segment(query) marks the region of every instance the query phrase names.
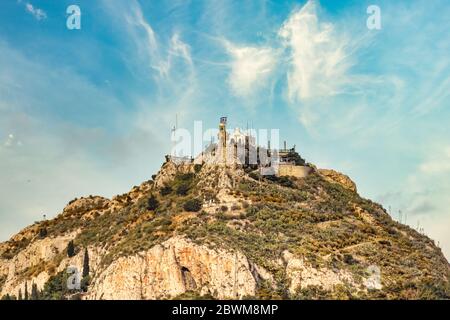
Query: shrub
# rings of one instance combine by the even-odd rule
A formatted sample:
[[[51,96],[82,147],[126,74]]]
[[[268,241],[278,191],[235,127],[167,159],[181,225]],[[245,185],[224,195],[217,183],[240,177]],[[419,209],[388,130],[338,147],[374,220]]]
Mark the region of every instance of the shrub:
[[[194,171],[197,173],[201,170],[202,166],[201,164],[195,164],[194,167]]]
[[[241,208],[239,205],[235,204],[233,204],[231,208],[231,210],[236,211],[236,210],[240,210]]]
[[[190,188],[189,184],[185,183],[180,184],[177,188],[176,193],[179,195],[186,195],[188,192]]]
[[[150,210],[156,210],[159,206],[159,202],[154,195],[151,195],[148,200],[147,205],[147,209]]]
[[[86,276],[84,276],[81,281],[80,286],[80,287],[83,292],[87,292],[88,291],[88,287],[90,283],[90,276],[88,275]]]
[[[41,294],[42,298],[46,300],[64,300],[67,293],[67,275],[65,271],[60,271],[57,275],[51,276],[45,284],[43,290]],[[25,300],[27,299],[27,295],[25,295]]]
[[[172,188],[169,186],[165,186],[161,188],[160,193],[163,196],[169,195],[172,191]]]
[[[350,254],[344,254],[343,261],[347,264],[352,265],[358,262],[353,258],[354,257]]]
[[[220,208],[221,211],[224,212],[228,211],[228,207],[224,205],[223,204]]]
[[[294,186],[293,182],[288,177],[282,176],[283,177],[279,177],[278,182],[281,185],[287,187],[293,188]]]
[[[43,228],[39,229],[39,237],[41,238],[45,238],[47,235],[47,230],[46,228]]]
[[[33,283],[32,286],[31,296],[31,300],[39,300],[39,293],[37,288],[37,284]]]
[[[6,281],[7,277],[6,275],[0,275],[0,289],[1,291]]]
[[[252,172],[250,174],[249,172],[249,177],[250,177],[255,180],[259,180],[259,176],[260,177],[258,173]]]
[[[190,181],[194,178],[194,174],[192,173],[184,173],[186,174],[182,174],[177,177],[179,180],[184,181]]]
[[[190,199],[185,202],[183,207],[184,209],[185,210],[191,212],[199,212],[202,206],[202,202],[198,199]]]
[[[67,250],[67,254],[69,258],[74,256],[75,254],[75,249],[73,241],[72,240],[68,243]]]

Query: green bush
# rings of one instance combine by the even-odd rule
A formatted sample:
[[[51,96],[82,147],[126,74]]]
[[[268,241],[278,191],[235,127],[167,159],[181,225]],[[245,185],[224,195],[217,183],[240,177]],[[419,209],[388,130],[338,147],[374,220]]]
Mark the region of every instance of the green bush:
[[[202,206],[202,202],[198,199],[190,199],[186,201],[183,206],[184,210],[191,212],[199,212]]]
[[[250,177],[255,180],[259,180],[260,176],[259,174],[255,172],[251,172],[250,174],[249,172],[249,177]]]
[[[153,195],[151,195],[148,200],[147,203],[147,209],[150,210],[156,210],[159,206],[159,202],[155,196]]]
[[[75,254],[75,249],[73,241],[72,240],[68,243],[67,250],[67,254],[69,258],[74,256]]]
[[[172,191],[172,188],[171,187],[166,185],[167,186],[163,186],[160,191],[160,194],[163,196],[169,195]]]
[[[48,281],[45,283],[44,288],[41,294],[42,299],[49,300],[65,300],[65,296],[68,292],[67,285],[67,281],[68,275],[64,270],[55,275],[50,277]]]
[[[343,259],[346,264],[352,265],[357,263],[357,259],[356,261],[351,254],[344,254],[344,255]]]
[[[47,230],[44,226],[44,228],[39,229],[39,237],[42,239],[46,237],[47,235]]]
[[[182,183],[177,187],[176,192],[178,195],[186,195],[188,192],[190,188],[189,184],[185,183]]]
[[[186,174],[182,174],[178,176],[177,175],[177,179],[183,181],[192,181],[194,177],[194,174],[192,173],[184,173]]]

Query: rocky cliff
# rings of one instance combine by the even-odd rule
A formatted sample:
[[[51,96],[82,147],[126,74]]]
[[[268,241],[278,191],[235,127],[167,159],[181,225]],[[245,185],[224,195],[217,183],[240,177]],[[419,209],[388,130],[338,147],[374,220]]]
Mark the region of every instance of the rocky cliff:
[[[196,298],[316,299],[325,298],[342,299],[365,298],[398,299],[440,299],[449,297],[450,267],[440,250],[431,239],[411,228],[393,221],[381,206],[359,196],[355,184],[346,176],[332,170],[315,169],[305,178],[261,176],[256,171],[210,165],[178,164],[168,161],[153,179],[133,188],[130,192],[110,199],[92,196],[71,201],[55,219],[35,223],[0,245],[0,295],[9,298],[30,295],[34,286],[33,298],[48,299],[147,299]],[[68,267],[75,268],[78,279],[74,282]],[[68,280],[81,285],[74,288],[67,287]]]

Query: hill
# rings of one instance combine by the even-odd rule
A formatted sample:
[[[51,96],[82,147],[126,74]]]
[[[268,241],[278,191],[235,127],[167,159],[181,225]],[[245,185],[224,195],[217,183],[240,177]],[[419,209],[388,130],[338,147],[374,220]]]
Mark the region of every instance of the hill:
[[[55,219],[34,223],[0,245],[0,296],[7,298],[25,296],[25,291],[41,299],[161,299],[182,298],[191,299],[210,298],[297,299],[445,299],[450,295],[450,268],[440,249],[428,237],[405,225],[395,222],[380,205],[359,196],[354,183],[346,176],[334,171],[312,168],[312,172],[304,178],[268,176],[260,176],[257,170],[206,164],[181,163],[166,161],[153,179],[136,186],[128,193],[108,199],[95,195],[71,201]],[[81,289],[68,289],[66,283],[69,276],[66,271],[68,266],[75,266],[80,273]]]

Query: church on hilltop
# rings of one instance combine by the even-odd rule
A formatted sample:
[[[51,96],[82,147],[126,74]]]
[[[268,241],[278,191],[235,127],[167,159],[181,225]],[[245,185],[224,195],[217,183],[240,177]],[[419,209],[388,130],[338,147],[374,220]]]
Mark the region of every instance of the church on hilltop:
[[[179,163],[210,164],[228,167],[235,167],[250,168],[255,170],[259,170],[262,175],[288,176],[303,177],[307,176],[313,169],[306,164],[305,160],[295,151],[295,144],[292,148],[288,148],[285,141],[282,149],[271,149],[269,140],[266,147],[258,146],[256,142],[256,137],[252,136],[252,131],[235,128],[233,131],[227,132],[227,117],[220,117],[219,128],[217,142],[212,141],[203,151],[194,158],[186,157],[167,156],[167,160]]]

